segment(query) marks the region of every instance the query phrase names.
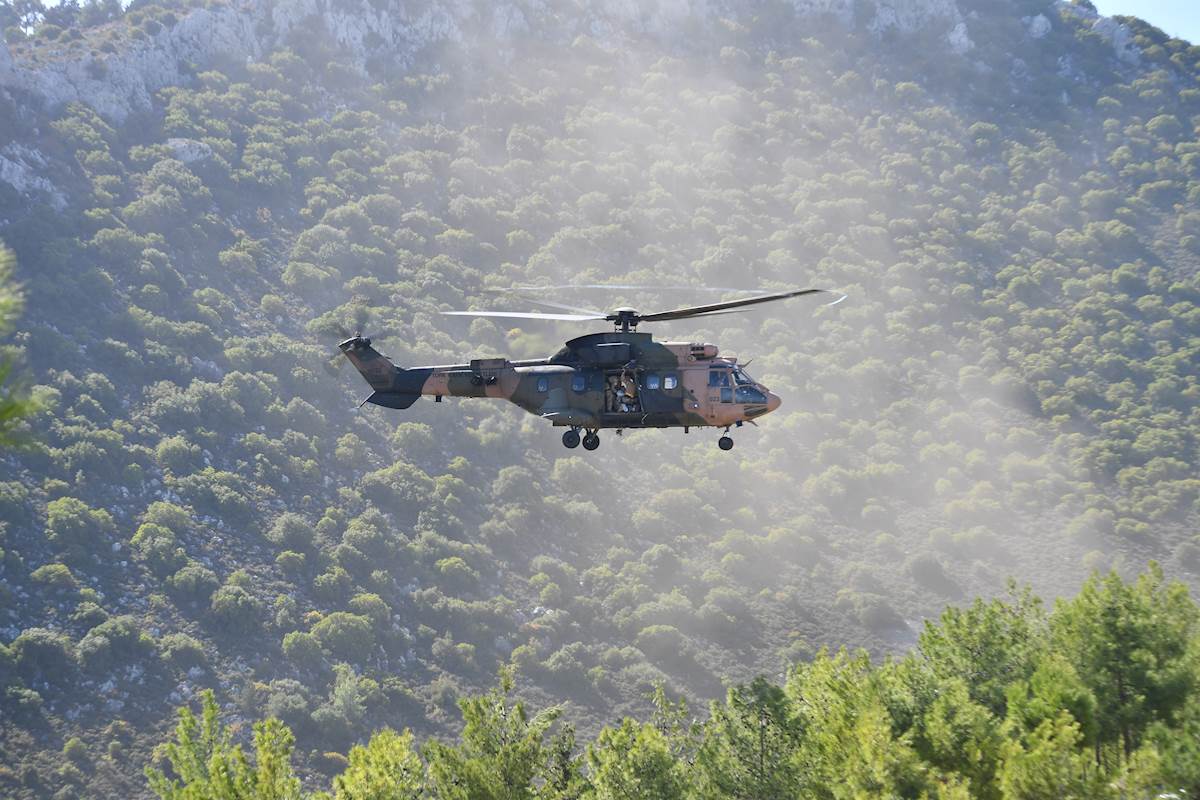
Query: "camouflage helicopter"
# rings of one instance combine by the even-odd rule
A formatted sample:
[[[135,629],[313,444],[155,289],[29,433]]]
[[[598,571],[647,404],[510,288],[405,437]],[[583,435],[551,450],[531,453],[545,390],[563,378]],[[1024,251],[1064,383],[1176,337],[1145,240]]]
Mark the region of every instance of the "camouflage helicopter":
[[[444,315],[583,322],[604,320],[614,324],[613,331],[590,333],[570,340],[549,358],[513,361],[502,357],[475,359],[465,364],[401,368],[373,348],[371,340],[358,333],[340,342],[339,348],[369,384],[373,392],[361,403],[406,410],[424,394],[441,403],[443,396],[505,399],[567,431],[561,437],[566,448],[598,449],[600,429],[615,429],[619,436],[625,429],[682,427],[686,434],[694,427],[724,428],[717,445],[723,450],[733,449],[730,430],[779,408],[782,399],[751,377],[735,358],[721,356],[717,345],[697,342],[656,342],[650,334],[637,331],[639,324],[741,312],[759,304],[830,291],[822,289],[796,289],[647,314],[628,307],[605,312],[525,298],[529,302],[557,309],[555,313],[500,311],[445,311]],[[606,288],[613,289],[658,289],[672,287],[594,286],[586,287],[518,287],[528,289]],[[845,300],[844,294],[829,305]]]

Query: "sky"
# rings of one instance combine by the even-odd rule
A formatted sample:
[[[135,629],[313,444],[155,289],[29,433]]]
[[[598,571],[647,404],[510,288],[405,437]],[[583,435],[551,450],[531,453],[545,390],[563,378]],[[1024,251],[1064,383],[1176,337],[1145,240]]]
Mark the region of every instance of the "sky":
[[[1196,0],[1092,0],[1098,12],[1108,16],[1117,15],[1136,16],[1156,26],[1169,35],[1187,40],[1193,44],[1200,44],[1200,3]]]

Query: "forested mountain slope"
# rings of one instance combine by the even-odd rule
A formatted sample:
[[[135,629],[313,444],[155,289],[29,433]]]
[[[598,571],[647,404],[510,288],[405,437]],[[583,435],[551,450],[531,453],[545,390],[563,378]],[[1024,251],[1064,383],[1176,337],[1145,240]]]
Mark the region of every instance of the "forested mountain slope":
[[[40,403],[25,451],[5,450],[0,468],[0,788],[15,796],[144,794],[140,770],[175,706],[208,686],[234,717],[279,716],[296,730],[302,775],[338,770],[338,756],[381,724],[432,735],[457,729],[459,693],[492,685],[498,665],[511,662],[538,703],[570,699],[568,715],[587,733],[624,711],[643,710],[656,682],[699,699],[842,643],[880,654],[911,647],[923,619],[970,595],[998,593],[1013,575],[1049,596],[1072,593],[1093,567],[1138,570],[1151,556],[1188,582],[1197,568],[1200,299],[1200,51],[1133,20],[1100,20],[1084,4],[961,2],[847,6],[837,13],[773,2],[595,19],[566,3],[527,12],[537,25],[434,25],[423,40],[379,26],[389,6],[338,2],[281,26],[281,5],[142,6],[65,25],[8,22],[0,74],[0,236],[15,252],[28,303],[18,339]],[[469,401],[354,410],[364,391],[357,374],[326,370],[340,330],[358,322],[398,364],[445,363],[476,355],[545,356],[581,329],[534,323],[517,328],[440,317],[438,310],[499,305],[488,289],[535,282],[831,286],[852,296],[833,309],[804,304],[655,328],[657,337],[718,342],[785,400],[727,454],[704,432],[636,432],[585,455],[564,451],[553,428],[506,405]],[[199,13],[235,21],[246,46],[170,50]],[[581,305],[669,307],[701,298],[654,292],[560,297]],[[405,19],[445,20],[457,6],[409,4]],[[88,759],[64,762],[59,753],[76,735]]]

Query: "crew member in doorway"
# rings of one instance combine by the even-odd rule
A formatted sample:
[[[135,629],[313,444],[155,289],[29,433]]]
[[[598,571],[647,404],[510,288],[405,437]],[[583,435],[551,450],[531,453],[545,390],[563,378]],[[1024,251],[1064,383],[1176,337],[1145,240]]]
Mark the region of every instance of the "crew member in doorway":
[[[620,378],[620,386],[623,394],[622,403],[622,410],[628,412],[637,411],[639,404],[638,391],[636,379],[636,363],[630,360],[623,369]]]

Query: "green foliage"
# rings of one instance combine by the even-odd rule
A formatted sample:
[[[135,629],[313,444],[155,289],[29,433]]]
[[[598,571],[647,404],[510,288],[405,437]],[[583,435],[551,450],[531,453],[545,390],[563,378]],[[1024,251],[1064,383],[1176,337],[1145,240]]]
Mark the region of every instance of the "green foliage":
[[[70,675],[77,660],[76,648],[73,642],[64,634],[44,628],[30,628],[21,632],[10,646],[12,659],[18,672],[26,676],[31,680],[60,680]]]
[[[16,371],[17,350],[9,346],[0,346],[0,448],[8,448],[24,442],[24,437],[20,435],[20,427],[25,419],[33,413],[37,407],[24,380]],[[15,275],[16,262],[12,252],[0,241],[0,339],[12,333],[24,307],[24,297]]]
[[[412,744],[414,738],[408,729],[399,734],[390,729],[374,734],[366,745],[357,745],[350,750],[348,767],[333,780],[335,800],[419,800],[425,796],[425,768]]]
[[[1167,584],[1156,566],[1130,585],[1112,573],[1093,576],[1078,597],[1059,601],[1049,616],[1028,590],[962,610],[947,610],[940,622],[928,624],[915,653],[874,665],[865,654],[819,652],[810,662],[794,665],[783,687],[761,678],[731,688],[703,721],[690,720],[685,702],[671,702],[660,684],[653,696],[654,715],[644,723],[628,717],[601,731],[580,756],[569,724],[551,735],[562,709],[555,707],[531,716],[514,694],[511,672],[503,671],[496,689],[458,700],[465,724],[456,743],[430,738],[418,754],[411,732],[383,731],[351,749],[343,770],[333,778],[334,800],[361,798],[596,798],[856,798],[1101,798],[1193,788],[1200,779],[1195,732],[1200,705],[1191,689],[1157,694],[1145,688],[1153,678],[1200,675],[1194,658],[1177,664],[1168,655],[1195,651],[1200,635],[1193,625],[1197,607],[1180,584]],[[203,724],[184,708],[175,741],[164,751],[183,782],[170,783],[155,769],[148,770],[155,792],[226,791],[200,763],[220,764],[233,775],[248,775],[245,760],[218,726],[213,696],[206,694]],[[338,663],[328,698],[311,716],[328,736],[345,737],[380,687]],[[1168,617],[1155,644],[1166,658],[1163,668],[1139,674],[1127,670],[1155,656],[1128,652],[1131,635],[1160,614]],[[267,707],[303,724],[309,706],[297,681],[276,681]],[[275,774],[289,776],[286,728],[274,727],[274,738],[259,744],[259,764],[275,755]],[[1098,692],[1115,686],[1129,689],[1111,710],[1097,704]],[[1033,657],[1031,670],[998,670],[997,664],[1022,664]],[[984,705],[996,690],[1003,701],[1000,714]],[[1040,647],[1030,652],[1029,631],[1041,631]],[[971,681],[983,677],[988,685],[974,697]],[[1136,716],[1127,709],[1130,699],[1139,699]]]
[[[185,565],[169,578],[167,582],[170,589],[183,598],[191,602],[201,604],[208,604],[211,596],[218,585],[217,577],[213,571],[199,564],[193,562]]]
[[[1140,744],[1138,732],[1157,720],[1167,720],[1198,687],[1190,643],[1197,635],[1200,617],[1184,586],[1164,581],[1160,566],[1154,565],[1131,586],[1114,573],[1089,578],[1076,598],[1056,610],[1052,630],[1056,648],[1077,666],[1084,685],[1094,697],[1095,721],[1077,715],[1076,722],[1091,725],[1094,736],[1098,732],[1102,741],[1119,741],[1128,758]]]
[[[319,639],[313,634],[308,632],[292,631],[284,636],[282,642],[283,655],[291,662],[302,667],[312,667],[320,663],[323,657],[323,650]]]
[[[203,644],[192,636],[182,633],[171,633],[163,637],[159,642],[159,650],[162,658],[167,662],[178,668],[186,669],[207,664],[208,658]]]
[[[322,646],[338,657],[349,659],[361,658],[374,647],[375,641],[371,620],[365,616],[348,612],[335,612],[324,617],[312,628],[312,633]]]
[[[62,590],[77,589],[78,583],[68,567],[64,563],[45,564],[34,571],[30,574],[31,579],[52,588]]]
[[[1026,23],[1045,8],[960,2],[973,47],[963,58],[946,51],[943,28],[875,31],[873,4],[857,3],[852,26],[832,25],[779,3],[733,5],[718,25],[702,10],[672,26],[689,46],[604,34],[519,49],[505,69],[479,69],[479,55],[512,49],[482,33],[399,70],[388,41],[338,42],[315,18],[254,58],[202,63],[122,122],[87,107],[1,99],[5,156],[67,195],[62,209],[0,183],[0,235],[17,251],[27,312],[7,340],[38,407],[12,430],[29,446],[6,450],[0,493],[0,603],[8,642],[36,625],[59,640],[61,661],[38,665],[32,634],[0,670],[0,763],[28,765],[44,782],[0,794],[136,796],[128,771],[184,678],[230,687],[244,717],[270,707],[296,729],[303,774],[337,769],[335,752],[400,719],[423,735],[453,736],[456,698],[500,662],[518,664],[538,699],[592,718],[636,714],[650,685],[711,699],[725,683],[800,660],[816,665],[790,689],[830,705],[828,721],[787,698],[765,728],[781,788],[755,771],[757,687],[719,703],[702,738],[662,733],[677,761],[712,757],[684,776],[755,791],[940,797],[1044,790],[1033,768],[1001,780],[1008,739],[1025,753],[1065,747],[1065,728],[1034,734],[1066,710],[1109,782],[1144,797],[1192,784],[1180,706],[1182,657],[1139,626],[1140,605],[1178,626],[1166,600],[1098,599],[1099,621],[1052,625],[1013,600],[963,607],[925,634],[916,661],[901,658],[916,620],[936,619],[946,601],[1000,595],[1013,574],[1050,596],[1074,591],[1092,568],[1130,570],[1163,553],[1165,575],[1195,576],[1197,505],[1200,177],[1196,52],[1132,22],[1139,63],[1121,63],[1078,9],[1055,7],[1047,36],[1033,40]],[[495,287],[569,283],[833,287],[851,294],[835,308],[796,303],[656,331],[658,337],[717,342],[786,399],[725,454],[696,432],[642,431],[606,439],[602,457],[557,449],[550,429],[498,403],[420,403],[402,413],[364,406],[358,376],[322,368],[343,331],[360,326],[403,366],[487,357],[540,358],[583,329],[440,316],[445,308],[501,308]],[[39,11],[9,48],[22,71],[81,63],[93,79],[159,26],[194,25],[203,2],[121,9],[112,2]],[[74,672],[74,648],[112,612],[157,635],[165,663],[93,636],[110,675]],[[583,306],[663,308],[704,299],[690,290],[620,290],[541,298]],[[131,721],[122,759],[56,772],[59,739],[79,735],[99,758],[113,714]],[[578,760],[560,730],[544,744],[535,792],[575,796]],[[895,668],[816,654],[822,645],[896,654]],[[531,19],[528,39],[575,25],[572,11]],[[1094,643],[1112,634],[1134,654],[1104,653]],[[112,694],[79,696],[114,679]]]
[[[81,664],[91,671],[105,672],[122,663],[134,662],[154,651],[154,641],[141,627],[136,619],[130,615],[120,615],[106,620],[87,632],[78,645],[78,654]]]
[[[696,783],[701,797],[727,797],[747,793],[751,797],[778,798],[794,796],[801,787],[798,765],[789,759],[801,738],[798,720],[793,717],[783,690],[760,677],[748,684],[730,689],[724,704],[714,704],[705,730],[706,736],[696,758]]]
[[[640,724],[626,717],[617,728],[604,728],[593,745],[588,748],[587,760],[592,791],[589,796],[602,800],[615,800],[632,797],[652,797],[672,800],[685,797],[686,774],[671,752],[664,736],[652,724]]]
[[[245,755],[240,746],[231,744],[230,731],[219,721],[219,711],[213,692],[206,691],[201,695],[202,709],[199,719],[188,707],[180,709],[174,740],[164,745],[163,756],[170,766],[172,777],[153,765],[145,769],[151,790],[162,800],[185,800],[199,797],[214,800],[238,800],[243,797],[258,800],[298,800],[301,796],[299,779],[292,772],[291,761],[294,739],[290,731],[277,720],[268,720],[254,725],[254,755],[252,760]]]
[[[278,516],[267,535],[269,540],[280,547],[291,550],[304,551],[312,547],[315,534],[311,525],[299,514],[288,512]]]
[[[114,527],[111,516],[106,510],[91,508],[82,501],[69,496],[50,501],[47,505],[46,534],[51,543],[78,559],[86,552],[105,548],[104,536],[112,531]]]
[[[243,587],[227,583],[221,587],[212,595],[210,603],[212,617],[219,627],[228,632],[236,634],[245,634],[261,625],[262,603]]]
[[[175,535],[169,528],[153,523],[144,523],[137,530],[130,542],[133,554],[157,575],[165,577],[173,573],[185,563],[186,556]]]
[[[465,726],[457,747],[431,740],[425,747],[425,755],[429,763],[429,782],[434,795],[441,800],[518,800],[536,797],[534,781],[546,766],[545,738],[550,727],[561,712],[555,707],[529,717],[522,702],[510,700],[513,686],[511,674],[502,673],[499,686],[485,696],[463,698],[459,703]]]

